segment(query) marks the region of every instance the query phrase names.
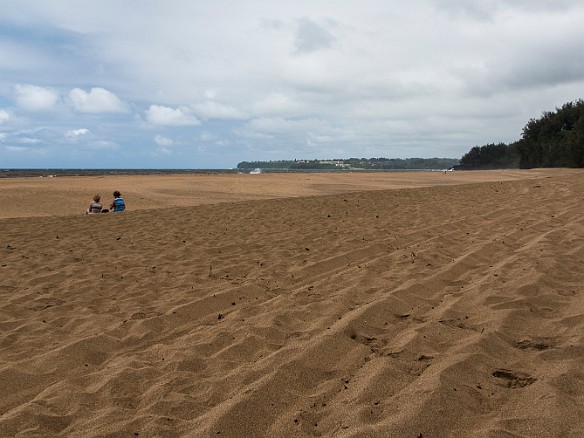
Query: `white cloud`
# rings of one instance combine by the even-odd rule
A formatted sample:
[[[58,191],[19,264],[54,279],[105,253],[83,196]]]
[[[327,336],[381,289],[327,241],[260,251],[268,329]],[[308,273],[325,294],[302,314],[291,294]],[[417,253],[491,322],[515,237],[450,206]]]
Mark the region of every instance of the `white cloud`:
[[[251,120],[247,125],[250,129],[257,132],[261,132],[267,134],[274,134],[284,132],[289,132],[294,129],[294,125],[298,126],[298,122],[293,123],[292,121],[286,119],[281,117],[275,118],[259,118]]]
[[[81,129],[71,130],[67,131],[65,135],[66,137],[71,138],[77,138],[77,137],[86,135],[90,132],[88,129],[84,128],[79,128]]]
[[[179,107],[175,109],[168,107],[156,105],[150,105],[149,109],[146,112],[146,119],[151,123],[155,125],[166,126],[195,126],[200,125],[199,120],[194,116],[189,108],[183,107]]]
[[[30,137],[22,137],[17,139],[17,141],[22,144],[37,144],[41,142],[39,139]]]
[[[165,146],[170,146],[173,144],[173,140],[169,138],[160,135],[156,135],[154,138],[154,140],[157,145],[167,147]]]
[[[0,124],[4,123],[10,120],[11,116],[10,115],[7,111],[0,109]]]
[[[15,86],[16,100],[17,105],[22,109],[28,111],[45,111],[53,109],[56,105],[59,99],[59,94],[55,91],[51,89],[30,85],[19,85],[21,84]]]
[[[438,10],[444,11],[455,16],[464,15],[473,19],[481,21],[494,21],[498,14],[510,15],[510,12],[532,14],[542,13],[546,14],[561,13],[567,12],[571,9],[578,6],[578,0],[493,0],[487,1],[451,0],[434,0]]]
[[[121,113],[127,111],[126,105],[113,93],[103,88],[96,87],[87,92],[79,88],[75,88],[70,91],[69,96],[75,110],[84,113]]]
[[[297,20],[297,26],[295,38],[295,47],[296,53],[302,54],[305,53],[310,53],[325,49],[331,48],[335,42],[335,38],[331,32],[326,28],[308,17],[304,17]]]
[[[324,120],[312,119],[291,120],[280,117],[272,118],[259,118],[251,120],[241,129],[237,130],[238,135],[252,139],[271,139],[279,143],[284,139],[288,140],[293,139],[295,144],[306,143],[309,138],[310,144],[340,142],[344,142],[355,137],[350,127],[339,128],[335,127],[329,122]]]
[[[28,147],[20,146],[16,146],[8,145],[10,146],[5,146],[5,150],[10,151],[8,152],[20,153],[28,151],[29,149]]]
[[[168,148],[164,146],[160,146],[162,147],[157,148],[157,152],[161,153],[165,155],[171,155],[172,153],[172,151]]]
[[[245,118],[244,114],[238,109],[232,106],[221,104],[212,100],[207,101],[202,103],[196,104],[192,106],[197,115],[203,118],[210,119],[239,120]],[[211,93],[207,92],[208,96]]]
[[[252,104],[252,111],[257,117],[293,116],[302,114],[306,109],[306,102],[303,103],[296,98],[282,93],[270,93],[269,95],[257,101]]]

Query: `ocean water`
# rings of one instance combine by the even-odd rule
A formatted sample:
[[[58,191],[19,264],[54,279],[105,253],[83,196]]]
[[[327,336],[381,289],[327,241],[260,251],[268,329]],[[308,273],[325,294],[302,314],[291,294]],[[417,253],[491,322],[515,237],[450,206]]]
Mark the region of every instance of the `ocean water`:
[[[241,172],[236,169],[59,169],[51,168],[49,169],[0,169],[0,178],[38,177],[86,176],[128,175],[184,174],[188,174],[235,173]]]
[[[186,174],[237,174],[262,173],[356,173],[373,172],[377,173],[392,172],[419,172],[440,171],[444,169],[347,169],[261,169],[261,172],[255,172],[250,169],[0,169],[0,178],[46,177],[79,176],[97,176],[120,175],[163,175]]]

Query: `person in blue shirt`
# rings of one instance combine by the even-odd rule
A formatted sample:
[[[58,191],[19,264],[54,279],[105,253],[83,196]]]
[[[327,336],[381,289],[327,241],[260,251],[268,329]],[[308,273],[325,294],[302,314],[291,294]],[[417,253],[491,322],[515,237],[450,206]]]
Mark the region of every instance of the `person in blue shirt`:
[[[120,212],[125,210],[125,202],[123,198],[121,197],[121,193],[117,190],[113,192],[114,200],[110,206],[110,210],[113,212]]]

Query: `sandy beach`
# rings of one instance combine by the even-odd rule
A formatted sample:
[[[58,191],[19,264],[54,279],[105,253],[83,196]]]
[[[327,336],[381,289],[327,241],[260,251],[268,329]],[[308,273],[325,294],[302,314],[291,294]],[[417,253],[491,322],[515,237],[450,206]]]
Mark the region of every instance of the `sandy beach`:
[[[543,169],[524,171],[317,174],[183,175],[0,179],[0,436],[13,437],[451,437],[581,437],[584,424],[584,172],[580,170]],[[129,209],[123,213],[83,214],[95,192],[108,204],[113,190],[121,190]]]
[[[34,216],[74,215],[83,213],[86,209],[95,193],[101,194],[103,203],[107,208],[113,199],[112,192],[119,189],[133,212],[137,210],[192,206],[217,203],[319,195],[358,191],[454,185],[473,182],[506,181],[539,176],[541,171],[510,171],[452,172],[445,174],[441,172],[373,173],[328,173],[262,174],[258,175],[242,174],[147,175],[128,176],[114,176],[0,179],[0,218]]]

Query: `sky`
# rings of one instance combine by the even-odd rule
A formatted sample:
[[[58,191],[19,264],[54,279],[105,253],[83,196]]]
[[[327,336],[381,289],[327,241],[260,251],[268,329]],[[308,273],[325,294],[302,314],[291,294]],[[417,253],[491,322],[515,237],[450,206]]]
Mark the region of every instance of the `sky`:
[[[517,141],[527,120],[584,97],[584,2],[580,0],[287,0],[99,0],[0,0],[0,168],[232,168],[242,161],[293,159],[461,157],[475,145]]]

